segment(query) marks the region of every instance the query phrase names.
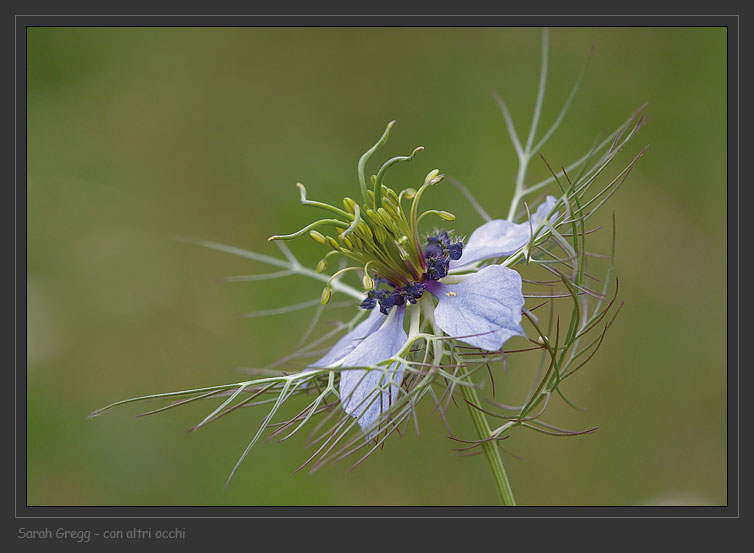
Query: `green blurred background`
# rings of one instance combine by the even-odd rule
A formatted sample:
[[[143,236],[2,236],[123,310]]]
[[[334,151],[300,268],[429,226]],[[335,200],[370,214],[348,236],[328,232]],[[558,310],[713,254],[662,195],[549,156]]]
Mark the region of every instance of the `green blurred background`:
[[[387,184],[413,187],[435,166],[466,184],[494,217],[505,217],[516,169],[514,154],[491,89],[504,95],[520,133],[529,125],[539,73],[541,31],[531,28],[32,28],[28,30],[28,408],[28,505],[492,505],[497,501],[483,456],[457,457],[441,421],[428,404],[420,407],[421,434],[410,431],[348,474],[346,462],[290,475],[309,455],[302,436],[282,444],[266,443],[253,451],[226,491],[224,481],[266,411],[244,409],[196,433],[184,432],[212,409],[208,402],[137,420],[134,416],[152,405],[128,406],[89,421],[88,412],[125,397],[242,380],[238,367],[261,367],[290,352],[309,322],[308,311],[256,320],[238,318],[244,312],[291,304],[320,295],[320,284],[292,277],[272,282],[218,283],[221,277],[274,270],[240,258],[171,240],[172,235],[212,240],[273,255],[280,253],[265,237],[301,227],[315,214],[299,205],[295,182],[306,183],[311,197],[332,202],[357,193],[356,162],[392,118],[398,121],[381,159],[426,146],[413,164],[394,169]],[[504,445],[523,459],[505,456],[516,499],[522,505],[718,505],[726,503],[726,30],[719,28],[554,28],[550,34],[550,69],[542,130],[555,118],[594,41],[597,45],[581,89],[564,124],[543,150],[552,166],[565,165],[587,150],[600,132],[614,129],[645,101],[651,119],[620,160],[624,164],[647,143],[651,148],[600,216],[604,225],[614,208],[618,226],[617,267],[625,306],[598,356],[563,388],[586,412],[555,404],[546,420],[576,429],[599,426],[594,435],[564,439],[518,431]],[[426,206],[453,210],[459,232],[468,234],[481,222],[474,209],[447,183],[426,196]],[[531,378],[533,364],[521,356],[496,376],[497,400],[512,403],[521,400],[517,378]],[[466,408],[450,409],[449,421],[458,437],[473,438]],[[303,261],[315,263],[322,251],[309,239],[290,245]],[[547,175],[541,163],[533,163],[532,178]]]

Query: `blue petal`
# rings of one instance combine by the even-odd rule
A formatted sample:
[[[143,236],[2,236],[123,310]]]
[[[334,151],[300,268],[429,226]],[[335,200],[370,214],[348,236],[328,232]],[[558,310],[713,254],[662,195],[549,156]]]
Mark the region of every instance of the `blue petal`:
[[[398,396],[403,374],[403,366],[395,363],[388,368],[341,370],[340,387],[341,403],[346,413],[358,419],[358,423],[364,430],[373,425],[380,415],[388,409]],[[403,328],[405,307],[395,307],[382,327],[362,341],[343,361],[342,367],[358,367],[373,366],[395,355],[406,343],[407,335]],[[392,380],[388,386],[388,378]],[[379,386],[385,390],[379,391]]]
[[[536,229],[546,219],[557,203],[557,199],[553,196],[548,195],[545,199],[545,201],[540,204],[535,212],[531,218],[532,226]],[[557,217],[557,212],[554,216]]]
[[[457,284],[446,284],[438,283],[429,289],[439,300],[434,313],[437,324],[445,333],[461,341],[484,350],[493,351],[500,349],[507,340],[515,335],[525,336],[525,332],[521,326],[522,310],[524,302],[521,277],[516,271],[499,265],[490,265]]]
[[[471,263],[487,259],[496,258],[509,255],[517,250],[529,240],[529,227],[527,222],[525,229],[523,224],[518,224],[505,220],[492,220],[479,227],[472,233],[464,247],[461,259],[450,262],[451,269]]]
[[[542,223],[555,206],[557,199],[552,196],[547,196],[545,200],[537,209],[529,221],[521,223],[515,223],[505,220],[492,220],[480,226],[473,232],[464,246],[461,258],[450,263],[450,268],[457,268],[474,262],[506,256],[510,255],[526,244],[530,238],[532,229],[536,230]]]
[[[385,316],[380,313],[378,309],[374,309],[367,318],[358,325],[350,332],[344,335],[322,358],[308,366],[307,369],[326,368],[339,362],[355,349],[368,336],[378,329],[381,324],[385,322]]]

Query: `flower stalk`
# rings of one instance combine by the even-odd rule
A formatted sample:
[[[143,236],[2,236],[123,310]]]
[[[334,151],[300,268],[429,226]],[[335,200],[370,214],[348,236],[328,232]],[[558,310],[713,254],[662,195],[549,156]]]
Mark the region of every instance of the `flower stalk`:
[[[515,499],[506,473],[497,439],[492,437],[492,433],[485,414],[476,407],[480,402],[476,389],[469,375],[465,375],[464,380],[467,386],[461,386],[462,393],[467,404],[471,418],[481,444],[481,448],[487,461],[493,478],[500,503],[504,506],[515,506]]]

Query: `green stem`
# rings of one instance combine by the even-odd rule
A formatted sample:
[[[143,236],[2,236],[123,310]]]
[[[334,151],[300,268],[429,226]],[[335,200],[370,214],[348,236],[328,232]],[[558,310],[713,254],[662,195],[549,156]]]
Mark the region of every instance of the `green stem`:
[[[500,501],[503,506],[515,506],[515,501],[504,467],[496,440],[489,440],[492,433],[485,414],[475,407],[481,404],[471,377],[467,374],[463,378],[466,385],[460,386],[465,400],[469,405],[470,414],[478,436],[481,441],[481,446],[489,465],[496,487]],[[434,306],[427,293],[418,303],[421,307],[426,320],[430,323],[435,336],[442,336],[442,332],[438,327],[433,313]],[[434,358],[434,364],[438,364],[444,354],[443,340],[433,340]]]
[[[469,376],[464,379],[469,385],[460,387],[467,402],[471,404],[469,408],[472,420],[477,432],[478,438],[482,441],[481,446],[489,465],[496,487],[500,501],[503,506],[515,506],[515,501],[504,467],[497,441],[488,439],[492,434],[487,419],[483,412],[473,406],[481,405],[477,393]]]

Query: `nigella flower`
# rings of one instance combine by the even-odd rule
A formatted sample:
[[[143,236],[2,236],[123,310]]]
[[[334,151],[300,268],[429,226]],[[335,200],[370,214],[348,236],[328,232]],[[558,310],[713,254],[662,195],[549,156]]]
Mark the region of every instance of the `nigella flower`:
[[[498,351],[511,336],[525,336],[521,323],[524,302],[521,277],[515,270],[498,265],[491,265],[467,276],[457,283],[443,283],[447,268],[441,278],[432,278],[430,273],[425,273],[422,283],[412,283],[400,290],[405,296],[406,290],[419,289],[428,291],[438,301],[433,313],[436,325],[447,335],[475,347],[489,351]],[[387,319],[382,315],[393,306],[376,298],[385,298],[389,300],[397,295],[395,291],[370,291],[360,307],[373,310],[368,318],[339,340],[324,356],[308,368],[357,367],[373,367],[392,358],[406,346],[408,337],[403,327],[405,312],[403,304],[389,313]],[[395,362],[387,370],[371,369],[345,370],[341,372],[340,391],[343,409],[357,420],[364,430],[373,428],[380,415],[388,409],[398,396],[404,368]],[[488,247],[488,254],[481,258],[475,253],[474,261],[500,257],[499,248]],[[538,221],[533,220],[555,204],[551,196],[532,219],[532,226],[536,227]],[[441,237],[429,237],[426,251],[438,253],[434,246],[443,241]],[[515,238],[520,247],[529,240],[528,230]],[[498,242],[513,240],[503,236]],[[529,223],[522,223],[521,227],[530,228]],[[381,310],[374,309],[380,300]],[[439,254],[426,260],[441,258]]]
[[[431,210],[418,216],[418,201],[425,190],[442,179],[437,170],[430,172],[420,190],[407,189],[398,194],[379,181],[388,162],[373,179],[374,191],[363,189],[365,202],[360,206],[348,197],[344,201],[345,212],[332,206],[327,207],[331,212],[345,216],[345,220],[329,219],[314,223],[291,235],[271,237],[276,239],[300,236],[308,230],[314,240],[333,249],[317,266],[323,270],[330,255],[340,254],[363,265],[363,283],[367,291],[360,308],[372,311],[368,317],[344,336],[321,358],[308,366],[306,370],[340,368],[339,392],[342,406],[370,436],[374,435],[380,418],[400,396],[405,367],[397,358],[410,347],[412,340],[403,328],[407,310],[417,310],[424,307],[437,331],[474,347],[489,351],[498,351],[511,336],[525,336],[521,323],[524,302],[521,277],[515,270],[499,265],[491,265],[470,273],[447,278],[450,269],[512,254],[529,241],[533,230],[540,226],[555,204],[555,197],[548,197],[528,222],[516,224],[506,221],[490,221],[472,233],[467,245],[444,231],[428,236],[423,247],[418,232],[418,223],[427,214],[436,214],[448,221],[455,219],[451,213]],[[334,227],[340,231],[336,237],[325,235],[312,229],[320,224]],[[323,304],[330,299],[330,283],[323,292]],[[409,210],[403,209],[403,198],[413,200]],[[305,198],[305,191],[300,184],[303,203],[316,204]],[[355,268],[349,267],[335,273],[333,277]]]

